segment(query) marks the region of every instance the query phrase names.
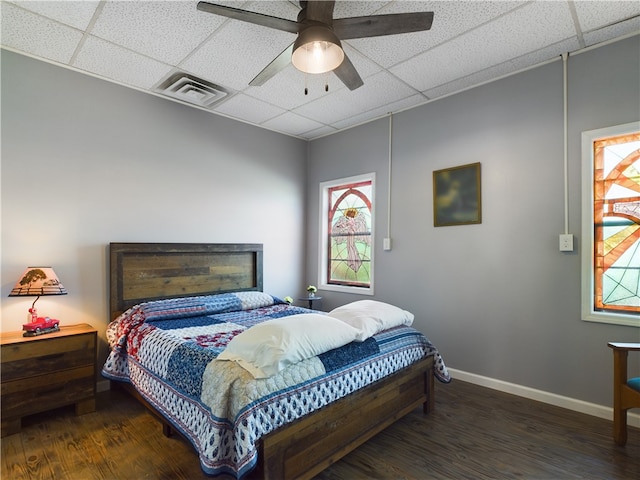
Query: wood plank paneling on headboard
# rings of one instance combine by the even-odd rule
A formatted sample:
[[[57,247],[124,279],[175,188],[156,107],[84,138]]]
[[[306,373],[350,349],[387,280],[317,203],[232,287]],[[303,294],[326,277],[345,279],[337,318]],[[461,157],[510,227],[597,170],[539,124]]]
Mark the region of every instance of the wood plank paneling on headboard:
[[[156,243],[110,243],[110,313],[113,318],[132,306],[142,302],[170,298],[240,291],[255,290],[262,291],[263,287],[262,257],[263,253],[262,244],[178,244]]]

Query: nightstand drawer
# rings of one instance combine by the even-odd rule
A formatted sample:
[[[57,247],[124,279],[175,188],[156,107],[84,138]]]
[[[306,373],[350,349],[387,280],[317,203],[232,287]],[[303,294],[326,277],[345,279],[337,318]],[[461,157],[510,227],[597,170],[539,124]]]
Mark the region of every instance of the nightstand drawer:
[[[30,338],[21,343],[8,343],[2,345],[2,362],[3,368],[6,363],[37,357],[44,357],[77,350],[90,350],[94,348],[95,340],[95,334],[88,333],[71,336],[53,336],[57,334],[50,334],[46,336]]]
[[[29,378],[40,375],[81,366],[94,364],[95,349],[93,345],[94,335],[83,335],[83,336],[64,338],[50,344],[52,348],[40,349],[40,343],[48,344],[50,342],[41,342],[37,344],[24,345],[20,348],[2,346],[2,383],[22,378]]]
[[[54,374],[7,382],[3,382],[1,399],[3,417],[16,417],[48,410],[62,406],[72,404],[84,399],[93,398],[95,390],[94,367],[90,366],[59,372]]]

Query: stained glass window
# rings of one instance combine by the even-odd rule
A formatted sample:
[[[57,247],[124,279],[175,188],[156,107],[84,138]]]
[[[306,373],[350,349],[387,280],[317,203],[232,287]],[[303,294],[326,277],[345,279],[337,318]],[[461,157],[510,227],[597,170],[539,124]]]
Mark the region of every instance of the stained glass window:
[[[320,184],[323,198],[323,226],[322,230],[323,242],[322,270],[320,283],[324,288],[333,290],[352,289],[372,290],[373,266],[372,258],[374,178],[372,174]]]
[[[640,134],[629,134],[605,138],[594,142],[594,248],[595,309],[640,313]]]
[[[607,128],[583,133],[583,154],[585,160],[583,178],[583,234],[585,238],[585,247],[583,251],[583,278],[582,293],[583,319],[589,320],[640,326],[640,124],[636,123]]]

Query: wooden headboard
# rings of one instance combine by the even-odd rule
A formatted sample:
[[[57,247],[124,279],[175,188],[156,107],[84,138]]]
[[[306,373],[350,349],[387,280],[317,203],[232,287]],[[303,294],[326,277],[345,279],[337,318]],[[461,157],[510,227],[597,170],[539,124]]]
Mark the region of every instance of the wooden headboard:
[[[239,291],[263,291],[263,244],[198,244],[176,243],[110,243],[110,318],[113,319],[129,308],[141,302],[170,298],[203,295]]]

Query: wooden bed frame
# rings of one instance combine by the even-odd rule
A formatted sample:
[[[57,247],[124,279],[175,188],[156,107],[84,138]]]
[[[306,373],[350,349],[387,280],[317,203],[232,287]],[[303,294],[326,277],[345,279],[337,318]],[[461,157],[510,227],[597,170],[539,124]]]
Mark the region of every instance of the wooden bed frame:
[[[278,480],[311,478],[405,415],[421,405],[425,414],[434,408],[434,390],[433,357],[429,357],[357,391],[263,437],[260,442],[258,467],[248,477]],[[262,268],[263,250],[260,244],[110,243],[110,310],[112,319],[135,304],[159,299],[240,291],[262,291],[263,283]],[[168,421],[159,413],[129,384],[113,382],[126,389],[141,402],[162,422],[165,435],[170,436],[174,431]]]

